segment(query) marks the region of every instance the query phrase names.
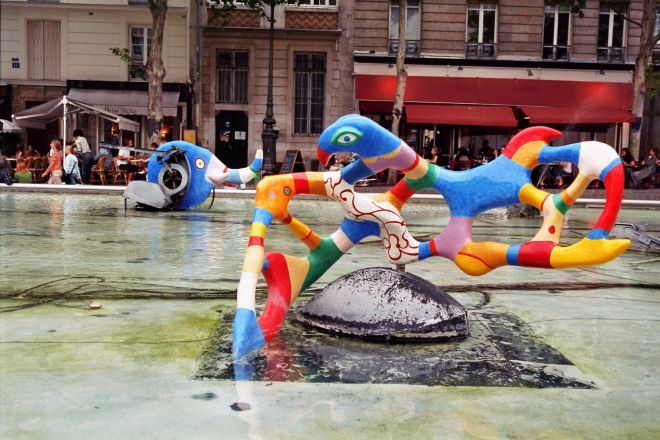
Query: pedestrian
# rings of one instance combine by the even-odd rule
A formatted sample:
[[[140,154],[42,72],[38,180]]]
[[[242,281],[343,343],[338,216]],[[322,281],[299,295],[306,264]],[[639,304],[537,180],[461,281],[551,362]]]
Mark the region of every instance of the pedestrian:
[[[55,139],[50,142],[50,151],[48,155],[49,166],[42,175],[42,179],[49,175],[51,175],[47,183],[50,184],[62,184],[62,176],[63,174],[62,169],[63,169],[61,152],[62,148],[60,141]]]
[[[64,182],[69,185],[81,183],[81,178],[79,169],[77,156],[73,152],[74,146],[75,144],[65,146],[64,172]]]
[[[91,150],[88,142],[84,136],[82,129],[75,129],[73,133],[75,140],[75,146],[78,151],[82,156],[81,174],[82,182],[86,184],[90,184],[91,170],[94,164],[94,156]]]

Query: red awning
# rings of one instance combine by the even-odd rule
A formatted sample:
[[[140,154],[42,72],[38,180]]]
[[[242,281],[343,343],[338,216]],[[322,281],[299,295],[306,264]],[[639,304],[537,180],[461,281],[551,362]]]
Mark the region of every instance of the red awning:
[[[517,127],[517,121],[511,108],[498,106],[456,105],[428,104],[408,104],[405,106],[407,117],[407,121],[411,123],[428,124],[489,126],[508,127]]]
[[[572,124],[606,124],[614,122],[630,122],[634,121],[635,117],[631,112],[623,110],[583,107],[570,108],[560,107],[529,107],[525,106],[520,108],[529,118],[530,123],[535,124],[566,124],[568,120]]]
[[[629,122],[633,98],[633,84],[583,81],[566,81],[487,78],[463,78],[408,76],[404,100],[405,104],[450,104],[510,107],[539,107],[568,109],[572,111],[556,111],[557,118],[540,123],[589,123],[591,122],[573,121],[570,117],[589,113],[607,115],[610,119],[606,123]],[[396,77],[385,75],[356,75],[356,98],[361,101],[376,101],[393,102],[396,88]]]

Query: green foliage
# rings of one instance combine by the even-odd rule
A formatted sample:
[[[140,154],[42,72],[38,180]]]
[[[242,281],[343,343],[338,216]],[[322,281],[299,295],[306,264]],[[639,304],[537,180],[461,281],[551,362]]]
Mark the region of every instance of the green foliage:
[[[271,5],[284,5],[282,4],[296,5],[300,5],[300,0],[209,0],[209,7],[219,12],[221,16],[228,13],[233,10],[238,6],[245,6],[252,10],[257,11],[263,16],[267,16],[267,9],[269,9]]]
[[[128,64],[132,62],[133,61],[130,52],[127,48],[120,48],[114,47],[109,49],[113,54],[113,55],[117,56],[124,62]]]

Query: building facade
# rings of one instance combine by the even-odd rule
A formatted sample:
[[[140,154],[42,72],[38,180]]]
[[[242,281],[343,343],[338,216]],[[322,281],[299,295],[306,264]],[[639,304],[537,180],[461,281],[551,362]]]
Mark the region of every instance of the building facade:
[[[115,124],[96,120],[83,115],[72,116],[65,135],[57,119],[47,125],[46,130],[27,130],[28,142],[33,143],[35,148],[46,149],[50,137],[70,138],[73,128],[83,128],[94,147],[97,141],[121,141],[122,136],[135,138],[136,145],[143,146],[146,140],[147,87],[145,69],[151,41],[152,18],[146,0],[54,1],[2,1],[0,28],[1,53],[0,64],[0,111],[7,120],[11,115],[64,95],[141,123],[142,131],[135,133],[121,133]],[[170,0],[164,36],[163,57],[166,73],[164,88],[164,122],[163,139],[179,138],[189,118],[190,106],[188,102],[190,27],[187,0]],[[128,63],[112,53],[111,48],[127,49],[132,61]]]
[[[407,51],[408,80],[405,96],[405,140],[419,150],[435,144],[441,149],[441,161],[446,164],[459,147],[466,147],[475,155],[485,143],[493,148],[502,147],[517,130],[531,124],[547,125],[563,130],[564,136],[558,144],[596,138],[618,148],[628,147],[631,124],[636,125],[632,112],[632,72],[639,49],[640,29],[624,20],[604,2],[588,0],[581,16],[571,13],[558,2],[539,0],[408,0]],[[355,5],[354,56],[355,90],[360,112],[388,125],[396,81],[393,65],[398,42],[398,0],[358,0]],[[640,0],[631,0],[628,5],[629,16],[639,23],[642,13]]]
[[[321,131],[341,115],[353,112],[352,44],[353,2],[340,0],[305,0],[299,6],[283,5],[275,7],[273,69],[273,87],[275,127],[278,132],[277,147],[277,161],[281,163],[287,150],[300,150],[308,170],[315,167],[311,163],[316,157],[316,140]],[[199,141],[230,166],[244,166],[262,144],[261,136],[268,92],[269,38],[269,19],[252,10],[240,6],[224,17],[212,7],[207,8],[204,19],[202,61],[201,119],[199,125]]]

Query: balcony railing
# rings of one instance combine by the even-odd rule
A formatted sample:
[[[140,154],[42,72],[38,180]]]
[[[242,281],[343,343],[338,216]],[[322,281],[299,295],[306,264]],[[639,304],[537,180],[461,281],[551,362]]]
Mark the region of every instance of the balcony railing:
[[[466,43],[466,58],[495,58],[497,54],[496,43]]]
[[[597,50],[597,61],[614,63],[621,62],[625,62],[625,54],[626,48],[600,47]]]
[[[406,57],[417,57],[420,55],[420,51],[421,45],[419,40],[406,40]],[[399,40],[388,40],[388,55],[396,55],[398,51],[399,47]]]
[[[542,56],[544,60],[566,61],[570,60],[571,46],[555,46],[549,45],[551,46],[543,46],[543,52]]]

